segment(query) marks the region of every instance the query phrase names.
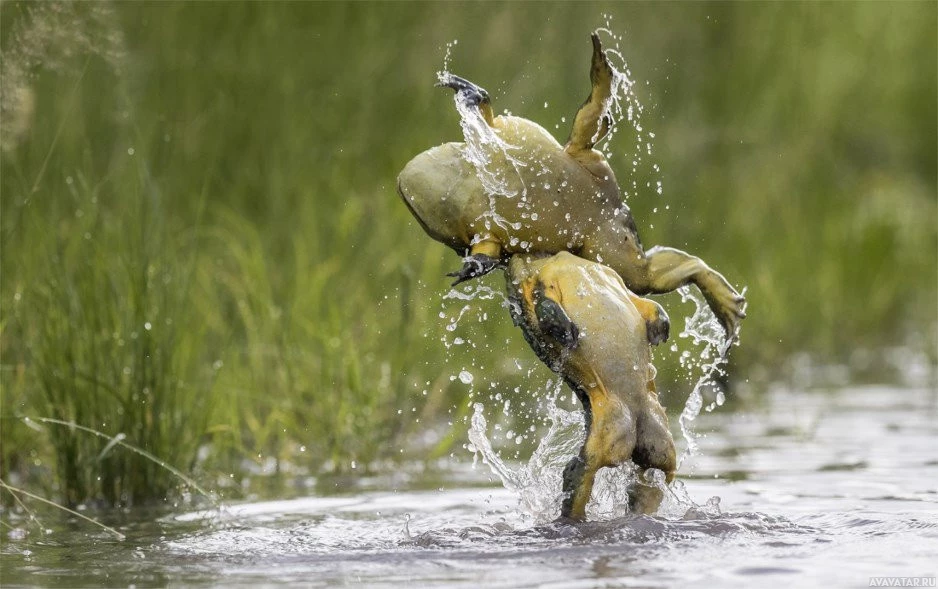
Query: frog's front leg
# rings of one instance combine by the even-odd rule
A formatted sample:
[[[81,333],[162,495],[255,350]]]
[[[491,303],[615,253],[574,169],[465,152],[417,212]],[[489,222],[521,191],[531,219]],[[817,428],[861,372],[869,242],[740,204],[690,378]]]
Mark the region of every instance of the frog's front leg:
[[[446,275],[457,279],[450,286],[455,286],[470,279],[479,277],[489,273],[500,265],[502,247],[500,242],[492,239],[486,239],[473,244],[470,248],[468,256],[464,258],[462,269]]]

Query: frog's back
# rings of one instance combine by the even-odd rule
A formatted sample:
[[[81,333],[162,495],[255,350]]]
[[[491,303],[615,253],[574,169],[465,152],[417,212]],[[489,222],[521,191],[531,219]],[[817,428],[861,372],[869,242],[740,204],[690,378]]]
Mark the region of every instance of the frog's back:
[[[619,205],[621,198],[613,170],[599,152],[590,152],[591,157],[575,158],[548,131],[538,124],[525,118],[512,116],[499,116],[494,119],[494,127],[505,144],[519,148],[515,151],[509,147],[508,153],[518,153],[524,167],[518,170],[529,191],[537,193],[544,191],[543,196],[532,200],[551,203],[559,197],[577,206],[591,208],[590,203]]]
[[[565,151],[553,136],[538,124],[520,117],[500,116],[493,119],[494,136],[476,146],[453,142],[426,150],[411,160],[398,177],[398,192],[429,235],[461,253],[477,238],[497,240],[507,255],[534,249],[551,253],[567,249],[578,252],[583,246],[585,237],[598,232],[616,214],[629,214],[621,200],[613,173],[604,160],[599,160],[599,175]]]

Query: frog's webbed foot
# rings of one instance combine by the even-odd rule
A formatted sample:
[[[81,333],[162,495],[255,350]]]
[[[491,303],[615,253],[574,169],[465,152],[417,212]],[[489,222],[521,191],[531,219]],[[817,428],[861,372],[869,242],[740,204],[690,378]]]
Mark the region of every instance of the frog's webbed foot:
[[[465,281],[485,275],[499,266],[499,259],[491,257],[485,254],[476,253],[464,258],[462,268],[455,272],[448,273],[447,276],[457,278],[450,286],[455,286]]]
[[[716,316],[726,333],[726,339],[729,341],[735,341],[738,336],[741,321],[746,317],[746,312],[747,302],[744,296],[740,294],[730,287],[720,298],[715,296],[705,297],[708,303],[714,310]]]
[[[439,87],[447,87],[456,91],[458,98],[463,102],[471,106],[478,106],[484,103],[489,103],[490,101],[487,91],[473,83],[461,77],[448,73],[442,73],[440,79],[436,86]]]
[[[447,87],[453,89],[456,93],[456,97],[459,103],[472,107],[478,108],[481,114],[490,127],[494,125],[494,114],[491,107],[489,95],[486,90],[467,80],[447,72],[440,74],[440,79],[436,86],[441,87]]]

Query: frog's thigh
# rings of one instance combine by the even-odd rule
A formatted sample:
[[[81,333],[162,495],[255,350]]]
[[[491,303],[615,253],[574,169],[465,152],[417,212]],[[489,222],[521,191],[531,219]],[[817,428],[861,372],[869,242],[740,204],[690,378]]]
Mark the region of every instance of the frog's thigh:
[[[633,462],[642,469],[653,468],[659,469],[665,473],[667,482],[672,481],[676,470],[676,453],[673,438],[667,426],[666,417],[660,418],[655,408],[647,407],[638,412],[637,431],[637,437],[632,457]],[[663,415],[663,410],[659,412]]]

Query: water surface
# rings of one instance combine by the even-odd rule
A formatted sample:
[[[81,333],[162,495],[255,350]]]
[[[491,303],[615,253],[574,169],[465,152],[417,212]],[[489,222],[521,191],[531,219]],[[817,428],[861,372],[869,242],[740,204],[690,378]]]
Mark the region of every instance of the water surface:
[[[760,408],[731,413],[722,409],[701,415],[696,425],[700,450],[682,465],[679,485],[658,516],[625,516],[573,526],[554,525],[521,508],[516,494],[503,488],[483,464],[454,465],[441,489],[416,491],[421,481],[395,477],[376,480],[381,490],[233,505],[217,510],[162,515],[132,514],[115,524],[126,537],[122,542],[81,523],[44,516],[45,536],[32,528],[27,536],[4,529],[2,585],[88,586],[213,585],[299,583],[322,587],[346,584],[437,586],[679,587],[730,586],[865,587],[878,576],[934,577],[938,570],[938,394],[932,389],[897,389],[884,387],[815,392],[774,391]]]

